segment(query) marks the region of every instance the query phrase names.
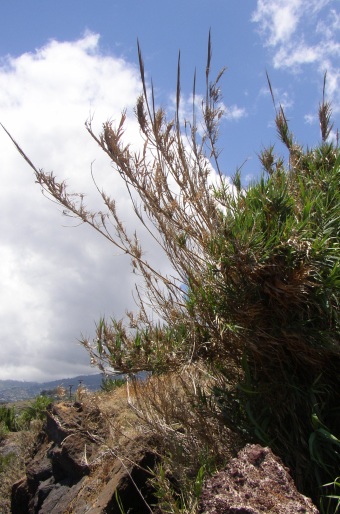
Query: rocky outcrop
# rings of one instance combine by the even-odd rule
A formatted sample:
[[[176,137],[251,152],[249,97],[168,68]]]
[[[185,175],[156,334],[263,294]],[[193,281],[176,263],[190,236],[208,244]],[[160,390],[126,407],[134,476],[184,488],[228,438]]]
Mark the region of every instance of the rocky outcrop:
[[[19,514],[81,514],[86,513],[99,514],[120,514],[119,501],[131,513],[142,514],[150,511],[147,505],[148,501],[154,502],[151,489],[148,485],[149,472],[154,466],[156,458],[137,437],[127,442],[124,451],[129,458],[116,454],[112,448],[104,441],[108,431],[98,409],[88,409],[79,403],[77,404],[60,404],[52,406],[47,413],[47,421],[37,443],[34,456],[27,464],[25,477],[13,485],[12,493],[12,514]]]
[[[261,514],[265,513],[278,514],[318,514],[319,512],[309,499],[299,493],[296,488],[287,468],[283,464],[280,459],[275,456],[269,448],[264,448],[258,445],[248,445],[239,452],[237,457],[231,460],[225,470],[221,471],[211,478],[207,480],[203,490],[200,513],[205,514]]]
[[[150,448],[159,446],[156,441],[147,440],[149,436],[133,428],[138,419],[127,419],[131,431],[119,438],[119,433],[112,431],[112,418],[117,423],[120,413],[118,406],[110,414],[110,419],[106,418],[96,405],[61,403],[50,407],[47,413],[47,420],[38,438],[33,456],[26,466],[26,476],[14,484],[12,491],[12,514],[121,514],[120,504],[128,514],[140,514],[163,511],[157,508],[157,498],[149,479],[159,457]],[[298,493],[288,471],[270,449],[255,445],[247,445],[236,458],[231,460],[226,468],[207,480],[204,486],[200,506],[200,514],[318,514],[317,510],[309,499]]]

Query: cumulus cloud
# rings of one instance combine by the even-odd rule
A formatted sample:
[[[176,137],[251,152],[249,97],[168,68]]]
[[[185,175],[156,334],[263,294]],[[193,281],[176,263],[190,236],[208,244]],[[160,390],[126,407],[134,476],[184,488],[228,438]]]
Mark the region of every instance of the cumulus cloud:
[[[292,0],[284,2],[277,0],[258,0],[257,4],[257,8],[252,17],[252,21],[253,21],[259,24],[261,33],[265,35],[266,39],[266,44],[269,46],[275,46],[289,40],[296,30],[299,20],[299,11],[301,4],[301,0]]]
[[[272,61],[275,68],[288,70],[297,73],[303,70],[307,66],[312,65],[321,76],[327,71],[328,81],[328,94],[333,104],[334,111],[340,111],[340,96],[339,91],[340,79],[339,68],[340,46],[338,38],[340,27],[340,17],[336,9],[337,0],[258,0],[256,9],[252,15],[252,21],[257,24],[258,30],[263,39],[264,43],[272,51]]]
[[[330,4],[334,4],[336,0],[258,0],[256,9],[252,16],[252,21],[258,23],[260,32],[266,39],[267,46],[276,46],[290,41],[302,25],[306,26],[306,22],[317,23],[319,13]]]
[[[87,226],[74,227],[72,221],[64,217],[56,205],[43,198],[30,169],[17,152],[5,132],[0,132],[0,168],[1,172],[0,213],[1,240],[0,245],[1,268],[0,311],[0,378],[47,380],[89,372],[89,360],[86,352],[76,341],[82,335],[93,335],[95,322],[101,315],[122,317],[126,309],[135,307],[131,292],[134,287],[135,276],[131,272],[130,262]],[[132,109],[140,92],[139,73],[135,66],[117,57],[105,55],[101,52],[98,35],[89,33],[75,42],[51,41],[33,53],[3,57],[0,62],[0,101],[1,123],[6,127],[35,164],[47,171],[54,171],[58,177],[66,179],[71,189],[86,193],[87,203],[92,207],[98,207],[98,197],[90,176],[91,162],[99,187],[112,192],[122,213],[123,220],[133,229],[135,223],[122,182],[112,169],[108,158],[98,147],[85,130],[84,123],[89,116],[93,116],[94,129],[100,132],[102,121],[118,119],[125,106],[128,110],[127,138],[133,142],[138,140],[138,129]]]
[[[225,112],[224,116],[227,120],[231,120],[236,121],[247,116],[247,112],[245,108],[241,107],[238,106],[234,104],[234,105],[224,107]]]

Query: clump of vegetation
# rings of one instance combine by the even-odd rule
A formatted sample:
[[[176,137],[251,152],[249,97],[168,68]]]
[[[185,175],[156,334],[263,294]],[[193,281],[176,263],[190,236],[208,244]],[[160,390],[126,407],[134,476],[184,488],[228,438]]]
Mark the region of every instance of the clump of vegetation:
[[[47,396],[38,396],[25,407],[21,412],[18,417],[18,426],[22,429],[27,429],[30,427],[30,423],[34,420],[44,421],[47,407],[51,404],[51,398]]]
[[[216,381],[216,377],[210,374],[203,363],[193,363],[170,373],[153,374],[143,381],[132,381],[129,403],[138,419],[138,424],[142,432],[154,434],[156,441],[156,452],[163,456],[153,472],[152,485],[158,500],[157,505],[163,512],[190,514],[197,512],[203,480],[224,466],[244,445],[246,441],[239,433],[230,430],[215,407],[202,401],[204,395],[208,395]]]
[[[102,391],[107,392],[113,391],[115,389],[120,387],[126,383],[126,378],[113,378],[109,376],[104,375],[102,379],[102,382],[100,387]]]
[[[44,396],[38,396],[38,397],[19,408],[15,405],[0,407],[0,441],[2,444],[0,450],[0,511],[4,514],[10,514],[11,510],[10,503],[12,485],[24,475],[25,467],[25,463],[31,452],[38,433],[40,430],[44,419],[47,406],[51,403],[51,399]]]
[[[30,401],[19,409],[14,405],[9,407],[5,406],[0,406],[0,420],[1,432],[5,435],[11,432],[16,432],[29,429],[31,421],[35,420],[44,421],[46,409],[51,402],[51,398],[46,396],[40,395],[35,398],[34,400]]]
[[[84,195],[72,193],[52,175],[37,169],[17,145],[18,149],[32,168],[43,191],[62,205],[65,212],[88,224],[128,255],[134,268],[144,279],[144,290],[138,290],[140,309],[139,314],[128,313],[128,321],[100,319],[95,342],[82,340],[93,361],[103,372],[108,365],[123,374],[150,371],[158,376],[172,371],[181,373],[195,362],[210,379],[195,382],[194,393],[183,386],[183,396],[191,405],[189,412],[198,419],[222,421],[225,427],[249,441],[257,440],[271,447],[291,469],[299,490],[325,506],[326,496],[334,496],[340,464],[340,378],[339,309],[340,268],[339,259],[340,181],[340,156],[337,144],[331,141],[331,108],[324,95],[319,110],[321,141],[316,148],[304,149],[293,138],[282,106],[276,107],[276,125],[279,138],[288,152],[288,162],[275,154],[273,145],[262,151],[259,158],[264,172],[258,182],[243,189],[239,170],[230,183],[219,164],[218,131],[223,112],[219,85],[224,69],[211,81],[211,45],[209,37],[205,95],[200,114],[196,110],[196,83],[194,79],[192,120],[183,126],[180,119],[180,62],[178,68],[176,113],[169,121],[164,110],[156,107],[153,89],[149,96],[140,49],[139,58],[143,90],[135,108],[144,149],[134,153],[124,139],[125,111],[116,127],[112,122],[104,123],[101,136],[95,135],[89,121],[86,128],[110,159],[126,186],[137,218],[159,244],[173,268],[173,275],[167,276],[146,258],[136,234],[129,234],[118,214],[115,201],[98,187],[106,212],[90,212],[84,203]],[[179,420],[183,397],[167,411],[169,401],[159,403],[149,394],[139,408],[140,415],[157,431],[162,430],[177,446],[167,446],[171,473],[159,472],[159,484],[168,510],[170,502],[167,476],[178,477],[177,490],[187,481],[198,485],[202,465],[186,474],[175,472],[185,448],[180,433],[188,436],[190,423]],[[327,512],[336,512],[336,500],[328,497]],[[179,508],[178,495],[173,494],[173,512],[185,512]],[[198,456],[205,450],[194,445],[190,448]],[[215,450],[210,446],[209,459]],[[150,305],[154,315],[148,316]]]
[[[17,427],[16,420],[15,408],[13,407],[1,406],[0,409],[0,441],[7,432],[11,431],[15,431]]]

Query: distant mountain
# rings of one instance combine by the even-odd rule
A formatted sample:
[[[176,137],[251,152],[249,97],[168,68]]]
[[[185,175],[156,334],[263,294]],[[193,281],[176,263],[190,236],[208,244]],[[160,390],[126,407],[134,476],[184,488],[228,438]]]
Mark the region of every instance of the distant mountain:
[[[68,390],[71,385],[72,392],[75,392],[80,383],[85,387],[91,391],[99,390],[102,383],[103,374],[96,374],[94,375],[84,375],[41,383],[37,382],[30,382],[14,380],[0,380],[0,403],[4,403],[35,398],[37,396],[41,394],[49,394],[59,386],[61,385]]]

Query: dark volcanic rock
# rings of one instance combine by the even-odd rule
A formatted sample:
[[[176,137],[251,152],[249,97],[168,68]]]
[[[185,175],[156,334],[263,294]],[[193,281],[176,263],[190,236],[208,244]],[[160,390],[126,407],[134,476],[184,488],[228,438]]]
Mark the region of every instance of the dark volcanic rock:
[[[80,404],[64,404],[52,405],[47,413],[47,421],[43,430],[38,439],[34,455],[26,467],[26,477],[15,484],[12,489],[12,514],[84,514],[90,512],[94,514],[120,514],[116,494],[118,490],[120,500],[129,513],[140,514],[150,512],[146,502],[148,498],[155,501],[147,481],[150,476],[148,470],[154,467],[156,459],[155,455],[145,449],[145,441],[140,441],[137,436],[126,444],[125,453],[130,457],[124,461],[121,456],[117,457],[105,444],[104,437],[108,430],[103,424],[98,409],[88,410]]]
[[[274,455],[269,448],[264,448],[258,445],[248,445],[240,451],[237,458],[231,460],[225,470],[221,471],[211,478],[207,480],[203,490],[200,512],[204,514],[262,514],[266,513],[277,514],[318,514],[319,512],[309,499],[299,493],[296,488],[287,468],[285,468],[281,460]]]
[[[30,498],[28,487],[27,480],[26,478],[22,478],[13,485],[12,490],[12,512],[15,513],[25,514],[29,514],[29,496]],[[14,509],[13,508],[13,500],[15,500]]]
[[[36,454],[27,467],[26,475],[27,477],[27,485],[30,490],[36,490],[40,482],[44,481],[51,477],[53,473],[52,470],[52,461],[48,458],[47,453],[48,443],[44,442]]]

